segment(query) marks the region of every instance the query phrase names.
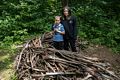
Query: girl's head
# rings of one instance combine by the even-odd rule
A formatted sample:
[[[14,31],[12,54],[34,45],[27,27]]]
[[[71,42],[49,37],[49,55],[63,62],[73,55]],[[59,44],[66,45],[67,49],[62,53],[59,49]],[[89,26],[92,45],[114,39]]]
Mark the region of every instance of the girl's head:
[[[55,16],[55,23],[58,24],[60,23],[61,19],[60,18],[62,17],[58,16]]]
[[[70,16],[71,15],[71,11],[69,7],[67,6],[65,7],[64,7],[62,11],[62,15],[66,17],[66,16]]]

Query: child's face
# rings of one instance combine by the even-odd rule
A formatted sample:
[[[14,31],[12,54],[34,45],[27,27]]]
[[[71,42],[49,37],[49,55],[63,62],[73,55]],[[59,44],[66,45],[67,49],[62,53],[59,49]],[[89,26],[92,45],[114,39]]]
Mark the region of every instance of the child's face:
[[[55,23],[59,24],[60,22],[60,17],[56,17],[55,19]]]
[[[64,15],[67,16],[69,15],[68,10],[69,9],[64,9]]]

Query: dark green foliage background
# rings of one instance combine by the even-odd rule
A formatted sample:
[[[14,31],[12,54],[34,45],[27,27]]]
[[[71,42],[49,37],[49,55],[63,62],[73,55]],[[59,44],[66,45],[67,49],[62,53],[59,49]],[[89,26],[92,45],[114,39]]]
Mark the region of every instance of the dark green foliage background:
[[[41,34],[45,32],[50,31],[51,27],[51,26],[54,22],[54,16],[59,15],[61,15],[62,4],[61,0],[0,0],[0,46],[2,47],[5,45],[18,44],[22,43],[26,38],[26,36],[28,36],[36,34]],[[78,23],[78,36],[82,37],[80,38],[82,39],[86,39],[93,43],[103,45],[105,45],[111,48],[112,48],[115,53],[119,53],[120,51],[120,0],[68,0],[68,5],[71,7],[72,11],[73,14],[76,15]]]

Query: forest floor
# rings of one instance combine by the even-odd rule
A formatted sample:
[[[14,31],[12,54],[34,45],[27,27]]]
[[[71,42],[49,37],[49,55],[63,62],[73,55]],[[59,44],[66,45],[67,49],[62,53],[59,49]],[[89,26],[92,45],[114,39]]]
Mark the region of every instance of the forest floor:
[[[96,57],[108,62],[112,65],[113,69],[118,76],[120,77],[120,54],[116,54],[112,53],[112,51],[108,48],[104,46],[92,45],[94,46],[89,46],[83,50],[79,52],[82,54],[86,56],[92,57]],[[1,51],[0,52],[0,80],[14,80],[12,79],[11,79],[11,75],[13,77],[14,70],[13,65],[15,59],[15,55],[11,55],[6,53],[7,52]]]
[[[112,68],[112,69],[115,73],[116,74],[120,77],[120,54],[116,54],[112,52],[113,51],[108,48],[104,46],[93,45],[95,46],[90,46],[86,49],[82,50],[81,53],[82,54],[86,56],[92,57],[96,57],[107,62],[111,64]]]

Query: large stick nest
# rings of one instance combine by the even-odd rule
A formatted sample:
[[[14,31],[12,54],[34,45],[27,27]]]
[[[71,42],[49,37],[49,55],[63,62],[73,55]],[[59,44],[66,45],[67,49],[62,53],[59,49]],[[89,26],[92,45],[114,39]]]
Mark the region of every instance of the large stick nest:
[[[120,80],[114,73],[114,72],[109,69],[111,69],[111,65],[108,63],[104,61],[97,58],[93,58],[84,56],[78,52],[74,52],[62,50],[56,50],[52,45],[52,33],[46,33],[41,37],[35,38],[29,41],[28,41],[19,54],[16,59],[16,67],[15,67],[17,75],[18,75],[18,80]],[[80,43],[78,39],[77,43],[78,47],[80,44],[78,43]]]

